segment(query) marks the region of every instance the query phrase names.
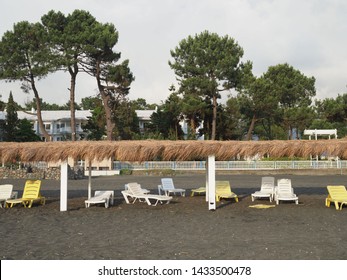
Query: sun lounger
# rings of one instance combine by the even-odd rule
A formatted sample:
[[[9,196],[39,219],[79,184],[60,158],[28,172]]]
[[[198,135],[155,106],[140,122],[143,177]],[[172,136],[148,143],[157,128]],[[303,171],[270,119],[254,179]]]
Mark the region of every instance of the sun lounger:
[[[298,198],[296,194],[294,194],[294,191],[291,185],[291,180],[289,179],[279,179],[277,185],[277,186],[275,189],[275,198],[276,204],[279,204],[279,201],[293,201],[297,204],[299,203],[298,200]]]
[[[274,194],[274,190],[275,178],[273,177],[262,177],[261,186],[260,191],[257,191],[250,195],[253,202],[256,198],[258,199],[263,198],[267,198],[272,202]]]
[[[162,203],[164,202],[168,203],[172,200],[171,196],[162,195],[158,195],[147,193],[144,192],[144,188],[143,190],[140,185],[136,183],[129,183],[128,186],[128,190],[125,190],[121,192],[127,204],[129,204],[129,197],[133,198],[132,204],[133,202],[134,204],[136,200],[141,200],[145,201],[148,205],[152,205],[151,200],[155,201],[154,207],[155,206],[159,203],[158,202]]]
[[[172,178],[162,178],[161,181],[161,185],[158,185],[158,191],[161,196],[162,191],[165,195],[169,196],[172,192],[172,194],[179,193],[182,195],[180,196],[185,196],[185,189],[179,189],[175,188]]]
[[[229,181],[216,181],[216,191],[215,189],[216,195],[216,201],[219,202],[221,198],[234,198],[237,203],[238,201],[238,197],[235,193],[231,191],[231,189]]]
[[[335,205],[336,210],[342,210],[343,205],[347,205],[347,191],[345,186],[341,185],[337,186],[327,186],[328,193],[328,197],[326,199],[326,206],[330,208],[330,204],[332,201]],[[340,202],[340,206],[339,204]]]
[[[13,192],[13,185],[9,184],[2,184],[4,185],[0,185],[0,208],[1,208],[6,205],[5,204],[7,200],[12,198]]]
[[[145,194],[150,193],[150,190],[142,188],[141,185],[135,182],[133,183],[128,183],[124,185],[124,189],[127,190],[129,190],[129,184],[138,184],[141,188],[141,189]]]
[[[125,190],[121,192],[127,204],[129,204],[130,203],[129,198],[133,199],[132,202],[133,204],[137,200],[142,201],[140,202],[145,201],[133,196],[131,190],[129,190],[129,185],[138,185],[141,190],[143,194],[147,194],[151,192],[147,189],[142,188],[141,185],[135,182],[132,183],[129,183],[124,185]]]
[[[196,194],[202,194],[206,193],[206,187],[199,187],[201,188],[192,189],[191,192],[191,196],[194,196]]]
[[[113,205],[114,197],[114,192],[112,191],[95,191],[94,197],[92,197],[89,199],[85,201],[85,204],[86,208],[90,207],[91,204],[104,204],[105,206],[105,208],[107,208],[111,205]]]
[[[22,198],[14,199],[10,199],[6,201],[6,207],[13,207],[13,205],[18,204],[23,204],[24,207],[31,208],[33,203],[38,202],[43,205],[45,204],[45,197],[41,196],[40,192],[41,182],[40,180],[27,180],[25,184]]]

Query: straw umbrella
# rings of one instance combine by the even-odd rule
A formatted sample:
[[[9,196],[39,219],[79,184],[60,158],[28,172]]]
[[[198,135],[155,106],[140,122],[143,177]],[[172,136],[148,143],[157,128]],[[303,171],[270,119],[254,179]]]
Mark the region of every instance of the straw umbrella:
[[[295,156],[306,157],[310,155],[319,155],[325,153],[342,158],[347,158],[347,139],[331,140],[299,140],[281,141],[277,140],[271,141],[158,141],[152,140],[130,141],[90,141],[68,142],[44,142],[26,143],[2,142],[0,146],[0,157],[3,163],[15,160],[27,162],[38,161],[46,161],[61,162],[61,211],[67,210],[66,202],[67,198],[67,160],[70,156],[75,159],[83,159],[89,162],[93,160],[101,160],[111,158],[116,158],[123,161],[171,160],[190,160],[198,158],[204,158],[208,159],[207,184],[212,194],[214,193],[214,183],[215,179],[214,166],[214,160],[226,160],[234,158],[260,156],[269,155],[275,157],[293,157]],[[211,194],[209,204],[209,206],[211,202],[215,210],[215,203]],[[92,192],[90,182],[88,193]]]

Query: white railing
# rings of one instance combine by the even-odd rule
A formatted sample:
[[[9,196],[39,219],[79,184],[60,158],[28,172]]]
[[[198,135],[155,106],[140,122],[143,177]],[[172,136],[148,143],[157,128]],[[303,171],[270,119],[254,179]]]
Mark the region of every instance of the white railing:
[[[347,161],[340,160],[334,161],[319,161],[313,160],[311,161],[216,161],[216,170],[265,170],[288,169],[336,169],[347,168]],[[148,161],[140,163],[114,161],[114,169],[118,170],[122,169],[139,170],[161,169],[182,170],[205,170],[206,166],[206,161],[186,161],[182,162],[176,161]]]
[[[319,161],[314,160],[310,161],[215,161],[216,170],[269,170],[292,169],[340,169],[347,168],[347,160],[327,161]],[[113,170],[129,169],[130,170],[153,170],[157,169],[178,170],[205,170],[206,166],[206,161],[148,161],[140,163],[138,162],[128,162],[114,161],[113,166]],[[36,167],[40,169],[44,169],[48,167],[46,162],[36,162],[31,164],[31,166]],[[84,166],[84,161],[79,161],[77,165]]]

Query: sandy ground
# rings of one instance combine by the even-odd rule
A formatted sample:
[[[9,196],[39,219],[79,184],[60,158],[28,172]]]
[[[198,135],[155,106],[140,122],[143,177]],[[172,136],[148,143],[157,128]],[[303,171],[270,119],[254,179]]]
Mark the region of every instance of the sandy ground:
[[[190,189],[203,186],[206,176],[197,174],[186,174],[173,177],[176,188],[186,188],[188,196],[184,197],[175,196],[170,204],[165,204],[154,207],[144,203],[126,204],[120,193],[125,183],[136,182],[156,193],[161,176],[117,176],[92,178],[93,190],[115,190],[115,204],[107,209],[100,205],[85,209],[84,202],[87,196],[88,180],[69,180],[68,203],[68,212],[59,212],[59,193],[60,181],[42,180],[42,193],[47,199],[46,206],[35,205],[30,210],[19,205],[9,209],[0,209],[0,256],[2,260],[13,259],[17,260],[66,259],[112,260],[131,259],[143,260],[168,259],[211,259],[288,260],[347,259],[347,207],[338,212],[333,205],[329,208],[325,207],[326,185],[347,185],[347,175],[324,175],[320,176],[276,175],[276,179],[285,178],[291,179],[295,192],[299,197],[299,205],[290,202],[281,204],[269,209],[255,209],[248,206],[256,204],[271,204],[265,200],[251,201],[250,194],[260,188],[261,175],[217,175],[217,180],[229,180],[233,191],[239,195],[241,201],[224,200],[217,204],[217,211],[209,211],[204,196],[189,197]],[[0,179],[0,184],[12,183],[21,196],[25,180],[14,180]]]

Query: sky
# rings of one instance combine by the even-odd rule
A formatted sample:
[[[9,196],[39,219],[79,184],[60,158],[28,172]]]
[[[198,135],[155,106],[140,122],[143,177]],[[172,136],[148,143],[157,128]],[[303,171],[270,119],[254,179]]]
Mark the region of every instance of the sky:
[[[221,36],[229,35],[245,50],[241,61],[251,61],[253,65],[253,74],[259,77],[267,71],[269,67],[286,62],[307,76],[316,78],[316,99],[336,98],[338,94],[347,93],[347,75],[347,0],[341,0],[180,0],[61,0],[57,1],[37,0],[2,0],[0,12],[0,36],[12,29],[14,24],[21,21],[38,22],[42,16],[51,10],[60,11],[66,15],[76,9],[87,10],[100,22],[114,24],[119,33],[119,41],[114,50],[121,52],[121,60],[130,59],[129,66],[135,77],[129,95],[130,99],[144,98],[149,103],[160,103],[166,100],[170,93],[168,89],[172,84],[177,85],[176,78],[168,63],[171,58],[170,51],[179,45],[179,42],[190,35],[194,36],[206,30],[216,33]],[[44,101],[50,103],[65,104],[69,97],[69,73],[59,72],[37,82],[39,93]],[[12,91],[15,101],[22,104],[33,99],[33,94],[24,94],[20,88],[20,83],[6,83],[0,80],[0,90],[1,100],[7,102],[9,92]],[[84,74],[78,75],[76,101],[80,102],[81,98],[98,94],[95,80]],[[223,96],[224,101],[230,93],[226,92]]]

